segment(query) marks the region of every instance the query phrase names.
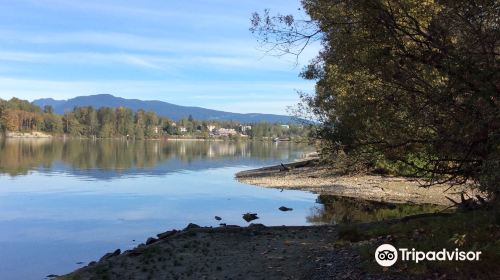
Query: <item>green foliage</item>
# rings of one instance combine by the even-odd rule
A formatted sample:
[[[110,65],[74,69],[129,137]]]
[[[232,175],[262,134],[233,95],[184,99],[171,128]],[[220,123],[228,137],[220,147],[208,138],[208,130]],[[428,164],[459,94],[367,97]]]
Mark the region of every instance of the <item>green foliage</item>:
[[[276,138],[276,137],[280,138],[301,137],[307,138],[309,134],[309,128],[302,125],[293,124],[287,125],[274,124],[265,122],[260,123],[252,124],[252,128],[249,134],[253,138],[257,139],[264,138]]]
[[[119,135],[127,136],[128,135],[133,135],[134,133],[134,114],[132,110],[127,108],[120,107],[115,109],[116,123],[116,130]]]
[[[373,160],[373,171],[376,173],[395,175],[404,176],[413,176],[420,175],[419,170],[425,167],[426,162],[423,160],[424,156],[421,156],[410,153],[405,155],[405,161],[392,161],[387,159],[382,156],[375,160]],[[407,165],[406,162],[412,163]]]
[[[292,138],[305,138],[310,130],[298,125],[288,125],[261,123],[246,125],[244,131],[240,122],[230,121],[204,121],[196,120],[191,116],[180,120],[176,123],[167,118],[158,116],[153,112],[147,112],[143,110],[134,111],[128,108],[121,107],[115,108],[103,107],[96,109],[90,106],[84,107],[76,107],[60,116],[53,113],[53,109],[49,106],[45,106],[43,111],[37,106],[25,101],[14,98],[8,101],[0,100],[0,125],[2,131],[34,131],[39,130],[56,135],[64,133],[77,138],[124,138],[141,140],[146,139],[157,139],[163,136],[173,135],[208,139],[216,136],[211,131],[213,127],[234,130],[229,138],[238,141],[247,137],[272,139],[277,137]]]
[[[431,178],[436,182],[452,180],[458,183],[474,180],[482,190],[488,192],[494,199],[500,192],[500,123],[498,87],[500,83],[498,1],[491,0],[479,1],[427,1],[405,0],[377,1],[353,1],[303,0],[302,5],[312,21],[298,21],[290,16],[253,15],[252,31],[259,34],[262,42],[276,50],[299,53],[312,40],[321,40],[323,48],[318,57],[304,69],[303,78],[317,80],[315,94],[303,98],[305,105],[321,123],[315,135],[322,143],[323,156],[335,162],[340,158],[347,160],[347,166],[385,167],[392,172],[410,173]]]
[[[49,105],[45,105],[43,109],[43,112],[49,114],[53,114],[53,107]]]
[[[51,114],[52,113],[45,113],[43,116],[43,124],[42,131],[52,133],[59,134],[63,133],[63,124],[62,120],[59,116]]]
[[[408,273],[410,278],[418,278],[423,275],[438,272],[447,274],[447,278],[458,279],[495,279],[494,275],[498,275],[498,260],[500,249],[500,242],[498,238],[500,231],[500,224],[495,221],[498,212],[492,211],[475,211],[463,213],[456,213],[448,217],[432,217],[410,220],[408,222],[391,224],[376,224],[362,230],[356,226],[350,226],[356,228],[350,230],[361,232],[360,239],[367,240],[390,235],[392,239],[391,244],[398,248],[414,248],[421,251],[437,251],[443,248],[450,250],[457,248],[464,251],[482,251],[480,262],[424,262],[416,264],[411,262],[405,263],[405,268],[398,262],[392,269],[396,271],[403,269]],[[375,244],[369,244],[362,247],[362,261],[367,270],[378,271],[381,267],[373,260],[373,253],[376,248]],[[348,240],[350,236],[344,235],[344,240]]]

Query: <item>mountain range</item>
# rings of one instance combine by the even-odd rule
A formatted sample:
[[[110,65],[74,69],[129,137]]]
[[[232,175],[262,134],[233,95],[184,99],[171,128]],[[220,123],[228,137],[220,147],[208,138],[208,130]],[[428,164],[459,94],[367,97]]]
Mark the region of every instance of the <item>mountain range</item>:
[[[298,120],[290,116],[270,114],[252,113],[235,113],[197,107],[182,106],[155,100],[147,101],[135,99],[127,99],[118,97],[108,94],[97,94],[99,95],[81,96],[65,100],[55,100],[51,98],[38,99],[31,102],[43,108],[46,104],[52,106],[55,112],[62,115],[67,110],[71,110],[75,107],[90,106],[95,108],[106,107],[116,108],[121,107],[129,108],[135,111],[142,109],[146,111],[152,111],[161,116],[176,120],[187,118],[190,114],[194,119],[205,120],[231,120],[246,123],[268,122],[273,123],[294,123]]]

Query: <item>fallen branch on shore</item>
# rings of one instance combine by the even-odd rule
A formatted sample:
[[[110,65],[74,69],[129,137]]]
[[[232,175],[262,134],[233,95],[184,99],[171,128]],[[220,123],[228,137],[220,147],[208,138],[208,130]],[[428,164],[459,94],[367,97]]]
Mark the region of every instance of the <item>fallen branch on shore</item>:
[[[287,167],[286,167],[282,162],[281,165],[280,171],[288,171],[291,169]]]
[[[484,207],[488,204],[486,200],[482,197],[478,195],[476,195],[476,199],[470,197],[466,199],[464,193],[465,192],[462,192],[460,197],[462,202],[458,202],[451,198],[447,196],[445,196],[447,199],[453,203],[453,206],[457,207],[457,209],[469,211],[478,209]]]

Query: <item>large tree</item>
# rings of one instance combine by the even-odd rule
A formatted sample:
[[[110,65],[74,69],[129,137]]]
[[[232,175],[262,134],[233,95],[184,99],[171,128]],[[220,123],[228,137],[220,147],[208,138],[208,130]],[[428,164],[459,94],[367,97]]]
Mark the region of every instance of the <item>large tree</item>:
[[[496,0],[425,0],[376,0],[368,1],[346,0],[303,0],[302,5],[311,20],[297,20],[291,15],[271,16],[268,11],[253,16],[251,29],[270,50],[299,54],[312,40],[319,40],[323,47],[319,55],[303,72],[304,78],[317,80],[315,94],[304,98],[305,103],[321,123],[317,136],[322,139],[325,154],[333,158],[345,153],[349,159],[372,165],[382,162],[405,166],[415,174],[434,178],[438,182],[451,180],[461,183],[474,179],[482,189],[498,198],[500,177],[500,145],[499,76],[500,2]]]

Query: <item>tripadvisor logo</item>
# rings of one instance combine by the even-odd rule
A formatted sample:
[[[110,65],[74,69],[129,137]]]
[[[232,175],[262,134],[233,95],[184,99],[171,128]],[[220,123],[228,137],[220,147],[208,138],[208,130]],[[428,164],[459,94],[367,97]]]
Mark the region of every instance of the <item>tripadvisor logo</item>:
[[[418,263],[421,261],[479,261],[482,252],[480,251],[472,252],[474,251],[460,251],[457,249],[450,251],[446,249],[443,249],[439,251],[431,251],[425,252],[421,251],[417,251],[413,248],[410,250],[406,248],[401,248],[397,249],[393,246],[389,244],[382,244],[375,250],[375,259],[378,264],[382,266],[387,267],[394,265],[398,259],[399,254],[401,261],[411,261]]]
[[[384,244],[379,246],[376,250],[375,255],[375,259],[379,265],[386,267],[391,266],[397,261],[398,257],[398,253],[395,247],[389,244]]]

